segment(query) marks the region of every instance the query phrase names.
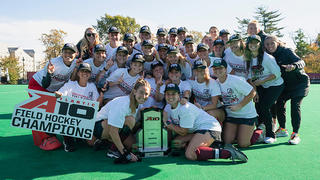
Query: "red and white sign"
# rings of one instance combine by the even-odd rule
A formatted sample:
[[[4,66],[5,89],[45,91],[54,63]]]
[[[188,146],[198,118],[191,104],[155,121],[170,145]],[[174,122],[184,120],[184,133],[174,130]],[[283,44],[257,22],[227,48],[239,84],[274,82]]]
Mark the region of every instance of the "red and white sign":
[[[67,96],[63,96],[60,98],[56,98],[55,94],[51,93],[33,90],[28,89],[28,91],[32,96],[32,97],[16,105],[14,111],[12,115],[12,119],[11,126],[16,127],[25,128],[44,132],[79,138],[88,139],[92,139],[96,119],[96,115],[99,107],[99,103],[95,101],[85,100],[71,97]]]

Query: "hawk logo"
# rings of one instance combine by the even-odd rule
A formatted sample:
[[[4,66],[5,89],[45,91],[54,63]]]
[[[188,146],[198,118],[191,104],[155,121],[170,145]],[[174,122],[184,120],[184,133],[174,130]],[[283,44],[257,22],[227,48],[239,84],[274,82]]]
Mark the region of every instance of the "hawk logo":
[[[38,98],[19,107],[23,108],[30,109],[36,108],[43,109],[47,110],[45,111],[47,112],[54,113],[54,111],[56,103],[57,98],[55,96],[51,96],[43,94],[35,93],[31,91],[29,93],[33,96],[31,97]]]

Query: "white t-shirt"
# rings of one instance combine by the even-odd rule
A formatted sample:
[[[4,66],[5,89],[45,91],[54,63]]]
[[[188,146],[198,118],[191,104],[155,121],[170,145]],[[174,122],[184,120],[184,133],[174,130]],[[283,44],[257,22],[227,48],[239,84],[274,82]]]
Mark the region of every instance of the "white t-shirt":
[[[145,108],[149,108],[150,107],[155,106],[161,109],[164,107],[164,102],[162,101],[160,102],[156,101],[155,97],[156,91],[156,83],[154,78],[148,78],[144,80],[148,81],[151,87],[151,91],[150,95],[147,100],[142,106]],[[163,82],[164,84],[164,81]]]
[[[227,62],[227,64],[231,66],[231,68],[235,71],[235,75],[243,77],[246,79],[248,79],[248,74],[246,70],[246,62],[243,57],[244,56],[238,56],[234,54],[231,50],[225,50],[225,55],[223,59]]]
[[[63,96],[68,96],[82,99],[94,101],[98,100],[99,94],[96,87],[94,83],[90,83],[88,82],[86,87],[83,87],[79,85],[77,81],[68,81],[68,82],[64,84],[64,86],[59,89],[58,92],[62,93]]]
[[[191,93],[191,87],[188,81],[180,81],[179,86],[178,84],[180,91],[180,95],[181,99],[183,97],[183,93],[186,91],[190,91]],[[165,94],[164,90],[165,92],[165,85],[162,85],[160,88],[160,93],[164,95]]]
[[[138,109],[137,108],[135,113],[133,113],[131,112],[130,105],[130,97],[128,96],[121,96],[123,97],[118,97],[109,102],[104,106],[101,109],[97,114],[97,119],[99,120],[106,119],[108,120],[108,124],[114,127],[121,128],[123,128],[126,116],[131,116],[135,117],[138,111]]]
[[[90,82],[94,82],[96,81],[96,77],[105,66],[106,68],[106,61],[105,61],[98,67],[95,66],[93,60],[94,62],[93,58],[89,58],[89,59],[84,60],[84,62],[90,64],[92,72],[91,71],[91,76],[89,80]]]
[[[221,93],[223,103],[227,106],[238,104],[243,100],[245,96],[249,95],[253,88],[243,77],[240,77],[233,75],[228,74],[227,77],[226,81],[224,83],[220,83],[218,79],[217,80]],[[253,101],[250,101],[249,103],[239,110],[237,111],[231,111],[228,107],[227,109],[226,107],[227,117],[242,118],[253,118],[257,116],[257,114]]]
[[[114,48],[111,47],[109,42],[105,47],[106,47],[106,55],[107,55],[106,59],[108,60],[114,56],[116,52],[116,50],[118,46]]]
[[[126,68],[119,68],[110,75],[107,79],[107,81],[112,82],[117,82],[119,78],[123,75],[123,83],[109,87],[109,88],[104,94],[104,99],[112,99],[116,97],[128,95],[131,93],[131,89],[132,90],[135,83],[140,76],[139,74],[133,77],[128,73],[128,69]]]
[[[262,68],[259,69],[257,65],[258,65],[258,59],[256,58],[252,59],[251,66],[248,78],[254,80],[259,80],[264,79],[270,75],[273,74],[277,77],[276,78],[270,81],[268,81],[263,84],[262,83],[262,87],[267,88],[271,86],[278,86],[282,84],[284,82],[281,76],[281,73],[280,68],[276,62],[274,57],[265,52],[264,53],[263,60],[261,66],[262,64]]]
[[[221,93],[219,87],[219,86],[215,80],[211,79],[210,78],[208,86],[207,84],[206,86],[206,82],[200,83],[197,82],[197,80],[190,80],[188,81],[191,86],[192,92],[194,95],[196,102],[200,104],[202,106],[207,106],[208,104],[212,104],[211,98],[214,96],[218,96],[222,94]]]
[[[142,48],[141,43],[136,43],[134,46],[135,49],[141,52],[142,52]]]
[[[156,62],[158,62],[156,58],[155,58],[151,61],[147,61],[149,62],[145,61],[143,65],[144,65],[144,70],[146,74],[152,74],[152,72],[151,65]]]
[[[168,113],[168,119],[169,121],[170,119],[173,124],[178,125],[183,128],[188,128],[189,132],[193,132],[197,130],[209,130],[221,132],[221,127],[218,121],[212,116],[207,113],[203,110],[196,107],[194,104],[188,102],[184,105],[181,105],[179,102],[178,106],[174,109],[172,109],[170,104],[167,104],[164,110],[164,111]]]
[[[45,88],[49,91],[52,92],[56,91],[61,88],[64,84],[65,83],[69,80],[72,73],[76,65],[76,60],[73,60],[73,61],[69,67],[64,64],[63,59],[60,55],[59,57],[51,59],[51,63],[54,65],[54,69],[55,69],[52,75],[51,76],[51,81],[49,87]],[[48,62],[44,68],[38,72],[33,75],[34,80],[41,86],[42,86],[42,81],[43,77],[45,77],[47,73],[47,69],[49,62]]]
[[[193,65],[195,61],[199,59],[199,58],[198,54],[195,58],[192,59],[186,52],[186,59]]]
[[[212,69],[213,65],[213,63],[215,59],[220,59],[222,58],[214,57],[209,57],[210,59],[210,65],[208,66],[209,68],[209,73],[211,78],[216,78],[216,76],[213,71],[213,67]],[[228,63],[227,66],[227,73],[230,74],[230,73],[232,70],[232,69]]]

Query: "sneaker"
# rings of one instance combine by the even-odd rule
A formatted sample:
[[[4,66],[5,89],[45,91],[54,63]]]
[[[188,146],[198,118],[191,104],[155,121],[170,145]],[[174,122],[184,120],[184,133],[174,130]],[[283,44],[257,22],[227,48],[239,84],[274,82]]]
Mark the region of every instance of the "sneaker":
[[[114,151],[116,150],[110,150],[110,148],[107,152],[106,156],[110,158],[119,158],[121,155],[119,151],[118,150]]]
[[[96,151],[104,149],[108,149],[110,145],[110,143],[106,140],[96,139],[95,143],[94,141],[93,149]]]
[[[43,140],[40,146],[39,145],[40,149],[48,151],[57,149],[61,147],[62,145],[59,141],[54,135],[53,137],[49,137]]]
[[[231,153],[231,157],[230,157],[233,162],[235,162],[236,159],[241,161],[243,162],[247,162],[248,160],[247,156],[239,150],[236,148],[231,144],[226,144],[224,148],[224,150],[226,150],[230,152]]]
[[[264,142],[267,144],[271,144],[276,142],[278,140],[275,138],[269,137],[265,137]]]
[[[64,146],[64,151],[67,152],[74,152],[76,150],[75,143],[75,139],[73,138],[64,138],[63,144]]]
[[[290,144],[295,145],[299,144],[301,140],[298,133],[294,133],[294,131],[291,135],[290,140],[287,142]]]
[[[275,133],[276,135],[276,137],[285,137],[289,136],[289,135],[286,129],[280,127]]]

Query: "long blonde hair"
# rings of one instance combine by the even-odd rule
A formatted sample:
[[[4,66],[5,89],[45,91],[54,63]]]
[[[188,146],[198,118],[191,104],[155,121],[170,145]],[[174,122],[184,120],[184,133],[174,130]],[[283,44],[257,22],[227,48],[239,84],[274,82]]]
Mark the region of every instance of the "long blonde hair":
[[[131,113],[136,113],[136,108],[137,108],[139,104],[136,99],[134,93],[134,91],[136,91],[142,86],[144,86],[150,89],[151,89],[151,87],[148,81],[144,80],[143,78],[139,78],[135,83],[135,84],[129,96],[130,98],[130,104],[129,106],[131,110]]]
[[[88,40],[86,36],[87,31],[89,31],[90,30],[95,32],[95,40],[93,46],[93,47],[98,44],[100,43],[99,35],[94,28],[90,27],[85,30],[83,38],[80,41],[80,51],[79,53],[80,57],[84,57],[83,56],[85,52],[85,51],[89,51],[90,46],[90,42]]]

